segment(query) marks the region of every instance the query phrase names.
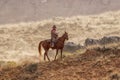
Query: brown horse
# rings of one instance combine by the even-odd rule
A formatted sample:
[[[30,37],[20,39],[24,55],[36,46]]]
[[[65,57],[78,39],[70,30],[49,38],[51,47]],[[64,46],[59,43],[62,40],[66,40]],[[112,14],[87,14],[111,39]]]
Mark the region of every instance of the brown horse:
[[[46,60],[46,56],[49,61],[50,61],[49,57],[48,56],[48,50],[51,49],[49,48],[56,49],[56,52],[55,59],[54,59],[55,61],[58,54],[58,51],[61,50],[61,60],[62,58],[62,50],[63,52],[64,44],[65,40],[68,40],[68,33],[66,31],[62,36],[58,38],[54,46],[55,47],[51,47],[51,40],[45,40],[40,42],[39,45],[38,49],[39,51],[40,56],[41,54],[41,45],[45,51],[44,56],[44,60]]]

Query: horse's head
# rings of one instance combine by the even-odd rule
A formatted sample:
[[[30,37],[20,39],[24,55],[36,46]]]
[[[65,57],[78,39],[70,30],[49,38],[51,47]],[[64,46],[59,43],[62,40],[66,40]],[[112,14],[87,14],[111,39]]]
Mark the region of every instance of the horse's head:
[[[64,37],[67,41],[69,38],[68,37],[68,33],[66,32],[64,33]]]

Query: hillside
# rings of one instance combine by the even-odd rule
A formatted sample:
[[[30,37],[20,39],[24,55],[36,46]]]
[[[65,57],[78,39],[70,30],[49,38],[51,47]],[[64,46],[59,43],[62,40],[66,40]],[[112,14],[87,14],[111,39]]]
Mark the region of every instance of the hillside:
[[[55,0],[1,0],[0,3],[0,24],[17,23],[21,22],[38,21],[46,19],[48,19],[56,17],[67,17],[79,15],[86,15],[99,14],[105,12],[112,11],[116,11],[120,10],[120,1],[118,0],[73,0]]]
[[[61,0],[0,0],[0,80],[120,80],[120,1],[118,0]],[[48,55],[52,62],[47,61],[43,61],[43,55],[44,51],[42,47],[42,54],[40,57],[38,50],[38,46],[39,42],[43,40],[50,39],[51,35],[50,32],[53,25],[57,25],[57,31],[60,37],[66,31],[69,37],[69,40],[65,41],[65,46],[63,52],[63,60],[60,59],[60,54],[58,54],[57,60],[53,60],[56,52],[55,50],[49,50]]]
[[[75,44],[79,44],[83,45],[85,40],[85,39],[90,38],[98,39],[103,37],[106,36],[119,36],[120,34],[120,11],[116,12],[112,12],[104,13],[99,15],[87,16],[76,16],[68,18],[58,17],[52,19],[35,22],[24,23],[12,24],[0,25],[0,61],[14,61],[18,63],[26,62],[38,62],[39,60],[38,45],[41,40],[49,39],[50,37],[50,32],[51,28],[54,24],[56,25],[58,29],[59,35],[60,36],[64,33],[65,29],[67,31],[69,35],[69,40],[65,43],[70,42],[74,42]],[[55,52],[50,52],[53,53]]]
[[[0,80],[119,80],[120,78],[120,49],[95,49],[91,50],[87,50],[85,53],[81,54],[74,55],[66,57],[62,60],[59,59],[56,61],[42,63],[38,63],[21,66],[15,68],[9,69],[5,69],[0,72]]]

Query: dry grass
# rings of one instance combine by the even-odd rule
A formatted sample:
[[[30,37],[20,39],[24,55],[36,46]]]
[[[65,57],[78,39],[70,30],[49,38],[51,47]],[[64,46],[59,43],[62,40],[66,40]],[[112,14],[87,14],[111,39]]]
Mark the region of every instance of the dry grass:
[[[30,60],[34,62],[38,62],[39,60],[38,45],[41,40],[48,39],[50,38],[50,31],[53,24],[57,25],[59,35],[63,34],[65,30],[69,33],[69,41],[75,42],[77,44],[83,44],[84,40],[89,37],[90,38],[100,38],[104,36],[112,36],[114,35],[119,36],[120,34],[120,11],[116,12],[110,12],[98,15],[88,16],[77,16],[64,18],[60,17],[57,17],[52,19],[46,20],[39,22],[34,22],[24,23],[14,24],[0,25],[0,60],[9,61],[23,62],[26,60]]]

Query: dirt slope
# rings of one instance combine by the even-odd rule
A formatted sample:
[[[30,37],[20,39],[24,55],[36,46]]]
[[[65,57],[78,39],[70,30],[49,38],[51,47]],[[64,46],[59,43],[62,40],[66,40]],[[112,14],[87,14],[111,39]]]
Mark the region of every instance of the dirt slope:
[[[98,49],[94,50],[88,50],[83,54],[79,54],[67,57],[66,57],[62,60],[59,59],[56,61],[41,63],[37,64],[39,63],[28,65],[23,66],[11,69],[6,69],[1,71],[0,74],[0,80],[35,80],[119,80],[120,78],[120,49]]]

